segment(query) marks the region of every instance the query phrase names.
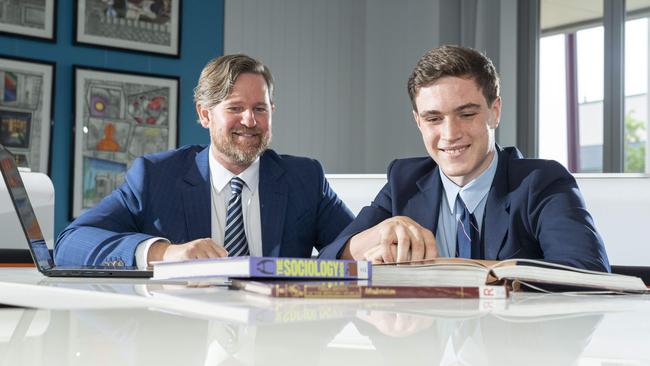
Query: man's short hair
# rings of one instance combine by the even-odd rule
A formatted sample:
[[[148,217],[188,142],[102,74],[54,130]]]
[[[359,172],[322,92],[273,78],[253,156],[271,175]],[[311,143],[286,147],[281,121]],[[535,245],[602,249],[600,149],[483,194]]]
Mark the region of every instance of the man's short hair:
[[[499,77],[491,60],[481,53],[473,49],[454,45],[445,45],[430,50],[420,58],[408,80],[408,91],[413,110],[417,111],[415,99],[420,88],[430,85],[441,78],[449,76],[453,77],[470,78],[474,80],[490,106],[499,95]]]
[[[262,75],[267,83],[270,101],[273,103],[273,95],[274,85],[273,78],[267,66],[260,62],[244,54],[234,54],[217,57],[211,60],[203,69],[200,75],[197,85],[194,89],[194,102],[199,103],[205,108],[211,108],[225,99],[230,93],[235,82],[239,76],[244,73],[250,73]]]

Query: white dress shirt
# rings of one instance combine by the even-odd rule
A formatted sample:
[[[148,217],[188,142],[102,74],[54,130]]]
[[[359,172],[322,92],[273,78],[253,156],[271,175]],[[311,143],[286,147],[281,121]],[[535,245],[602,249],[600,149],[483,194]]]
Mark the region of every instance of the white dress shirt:
[[[237,176],[243,180],[245,184],[242,190],[242,211],[244,223],[244,227],[250,254],[252,256],[262,256],[262,241],[261,218],[259,195],[259,171],[260,161],[259,157],[245,170],[238,175],[234,174],[222,166],[213,156],[212,151],[212,147],[210,147],[210,157],[209,161],[211,181],[211,216],[212,238],[217,244],[222,245],[224,241],[227,211],[227,207],[231,196],[230,181],[233,177]]]
[[[261,218],[259,195],[259,171],[260,161],[259,157],[245,170],[238,175],[234,174],[221,165],[213,156],[212,146],[210,146],[209,157],[210,182],[211,186],[211,238],[218,244],[223,246],[227,208],[229,200],[231,196],[230,181],[233,177],[237,176],[243,180],[245,184],[242,190],[242,210],[244,225],[250,256],[262,256],[262,241]],[[149,249],[154,242],[161,240],[170,242],[165,238],[156,237],[141,242],[136,249],[135,257],[138,268],[143,269],[147,268],[147,258]]]
[[[474,215],[478,226],[479,236],[482,231],[483,220],[488,194],[495,176],[498,163],[498,152],[494,151],[492,160],[488,168],[473,180],[462,187],[458,186],[453,182],[439,169],[440,176],[443,187],[443,193],[446,199],[441,199],[437,229],[435,234],[438,251],[440,257],[454,257],[456,253],[457,236],[457,227],[461,214],[457,196],[460,195],[469,212]]]

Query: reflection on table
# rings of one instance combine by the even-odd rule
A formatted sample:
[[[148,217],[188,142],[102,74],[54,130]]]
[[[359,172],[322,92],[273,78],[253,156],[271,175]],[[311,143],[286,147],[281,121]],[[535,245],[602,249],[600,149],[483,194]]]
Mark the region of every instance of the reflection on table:
[[[603,364],[648,364],[650,360],[647,337],[650,332],[650,303],[645,296],[572,297],[557,295],[518,294],[506,302],[493,303],[476,300],[437,299],[426,300],[307,300],[273,299],[218,289],[157,288],[152,291],[168,291],[170,296],[184,296],[199,304],[201,311],[183,310],[180,306],[167,308],[44,310],[13,308],[0,309],[0,365],[117,365],[334,365],[338,364],[409,365],[541,365]],[[123,283],[115,288],[102,283],[102,289],[129,289]],[[141,294],[142,287],[129,287],[136,296],[152,296]]]

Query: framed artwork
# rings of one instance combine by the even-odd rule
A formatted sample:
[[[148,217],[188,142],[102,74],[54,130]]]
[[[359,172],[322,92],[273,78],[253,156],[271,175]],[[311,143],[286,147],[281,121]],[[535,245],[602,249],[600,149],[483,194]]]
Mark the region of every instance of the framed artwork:
[[[3,33],[27,37],[40,39],[55,42],[55,19],[56,0],[0,0],[0,33]]]
[[[135,158],[145,154],[153,153],[175,148],[177,143],[178,95],[179,81],[177,77],[147,74],[119,72],[114,70],[98,69],[74,66],[75,115],[74,160],[71,217],[77,217],[85,210],[92,207],[117,187],[123,183],[126,172]]]
[[[180,18],[181,0],[76,0],[76,29],[75,42],[82,44],[159,54],[175,57],[179,57],[180,44]]]
[[[47,174],[49,170],[49,164],[50,140],[53,110],[53,81],[55,64],[28,59],[0,56],[0,143],[10,150],[15,157],[18,166]]]

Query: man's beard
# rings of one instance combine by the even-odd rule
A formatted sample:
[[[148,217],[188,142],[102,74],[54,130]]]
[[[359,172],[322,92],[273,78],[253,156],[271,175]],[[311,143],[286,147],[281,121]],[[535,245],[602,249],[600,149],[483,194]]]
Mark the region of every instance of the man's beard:
[[[232,163],[239,166],[248,166],[254,162],[267,148],[271,140],[271,133],[270,129],[266,134],[259,130],[254,128],[252,129],[243,129],[229,131],[225,136],[217,132],[212,139],[213,143],[217,150],[231,160]],[[245,144],[237,143],[235,132],[248,133],[252,133],[256,134],[257,140],[255,144]]]

